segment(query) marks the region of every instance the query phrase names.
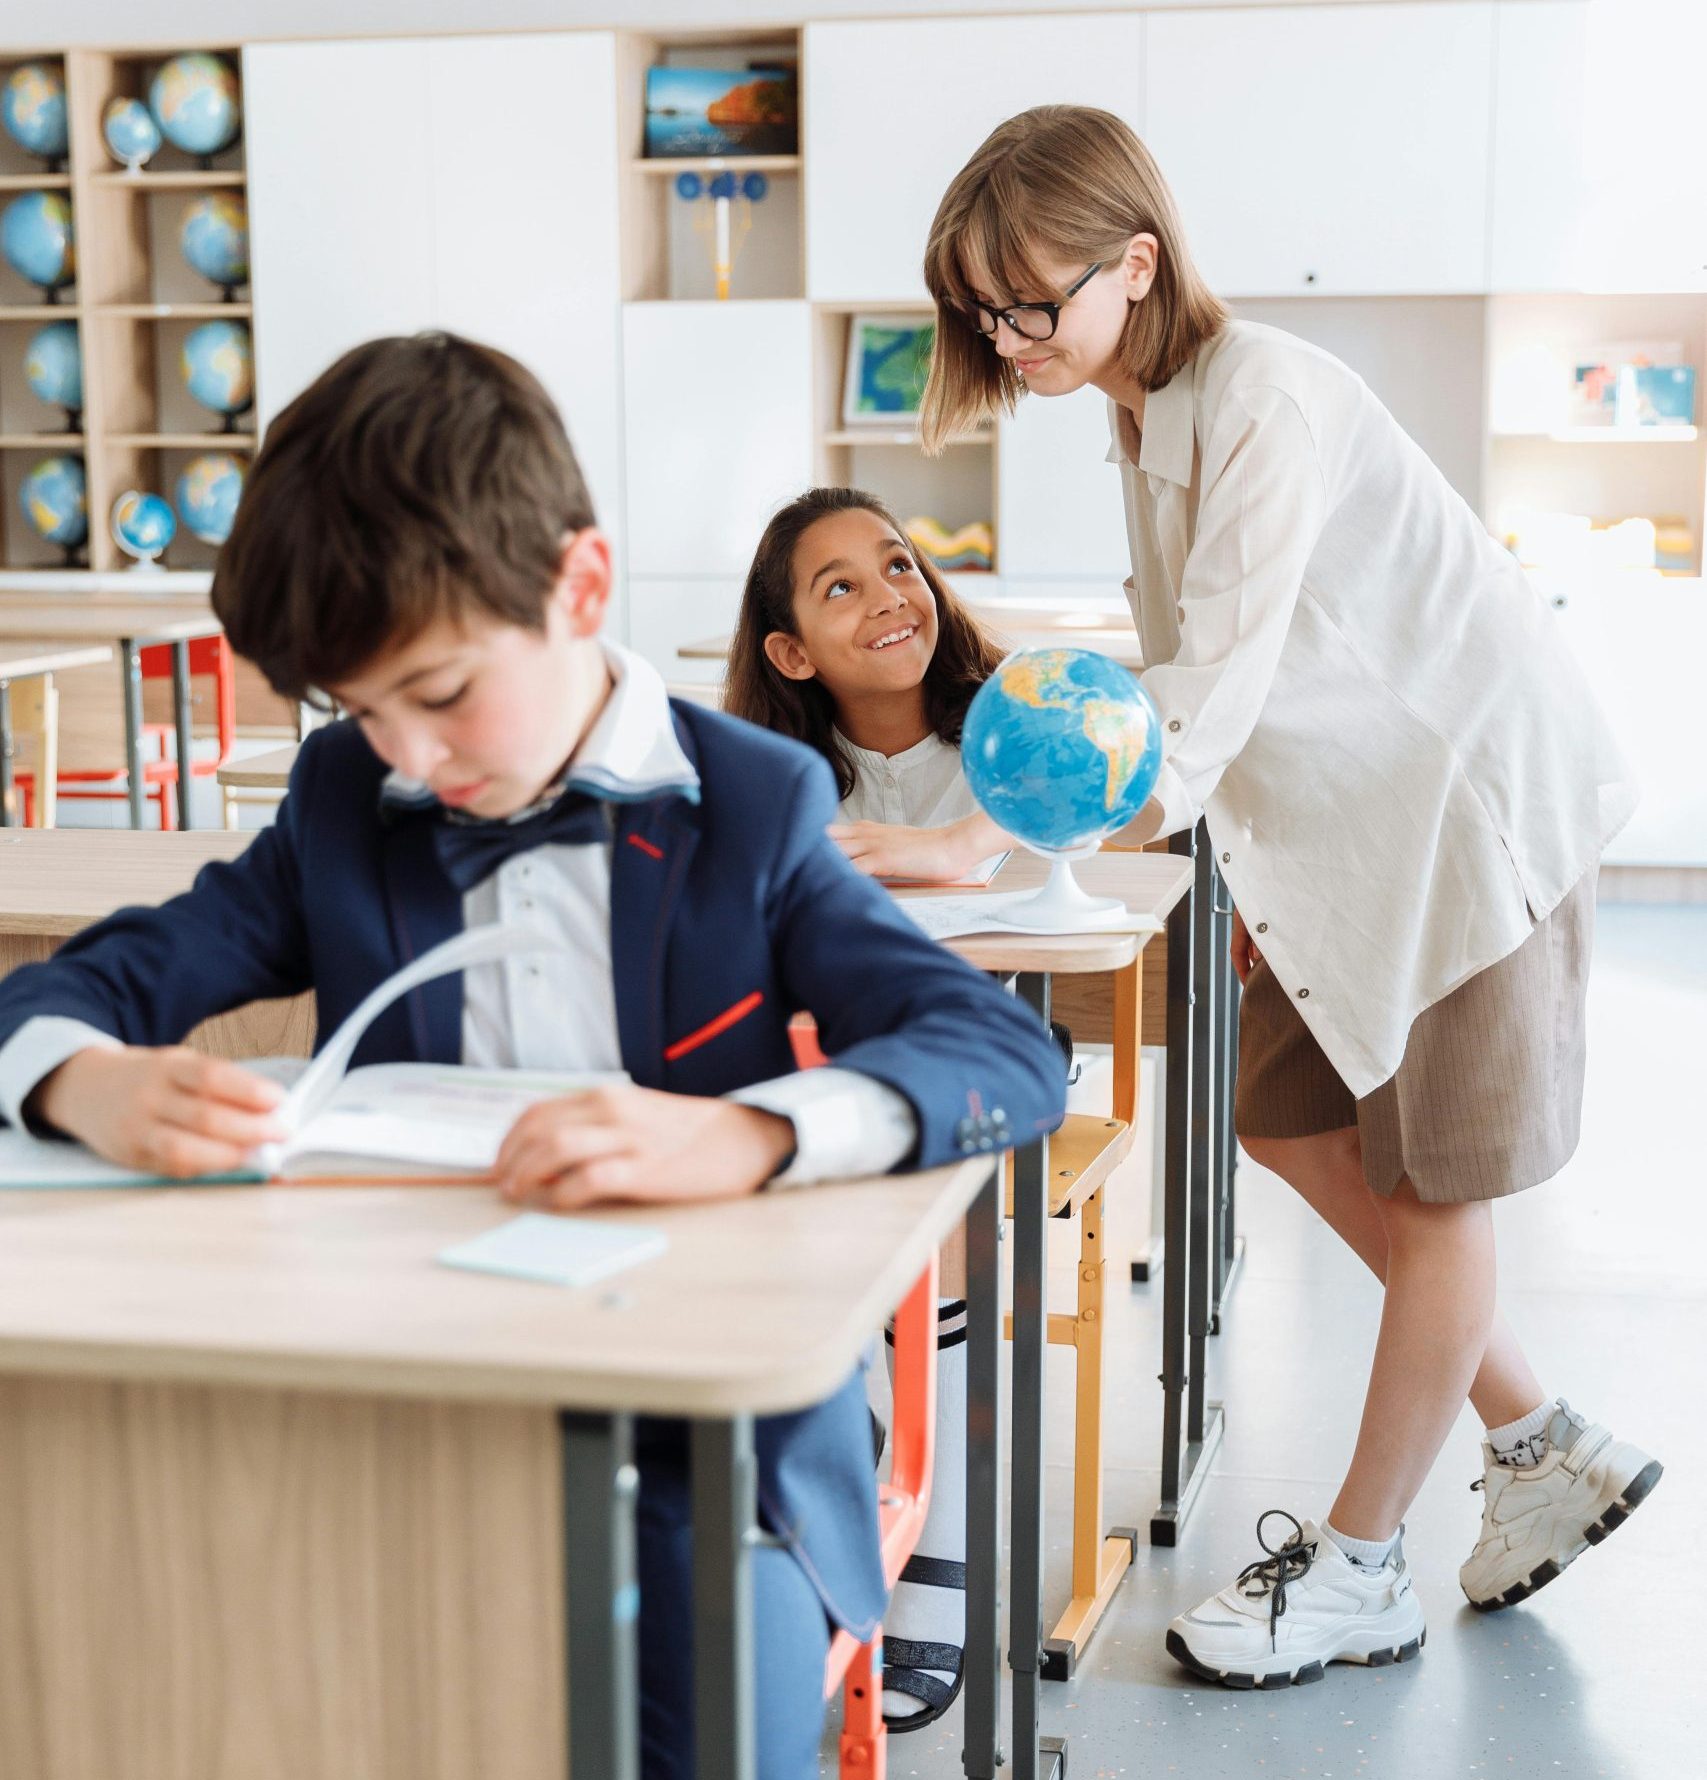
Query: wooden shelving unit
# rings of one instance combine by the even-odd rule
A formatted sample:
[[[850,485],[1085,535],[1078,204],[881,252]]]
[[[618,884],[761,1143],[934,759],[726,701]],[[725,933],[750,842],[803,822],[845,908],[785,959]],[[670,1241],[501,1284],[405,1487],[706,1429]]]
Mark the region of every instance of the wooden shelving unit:
[[[100,133],[103,109],[116,94],[144,97],[157,66],[183,46],[150,51],[42,50],[26,58],[58,61],[64,70],[70,130],[68,166],[62,173],[34,172],[15,155],[0,160],[0,202],[23,190],[42,189],[68,193],[74,216],[77,280],[55,303],[44,302],[7,271],[0,285],[0,569],[63,569],[63,551],[35,536],[18,512],[18,485],[39,456],[64,453],[82,458],[87,482],[90,536],[81,557],[94,572],[122,570],[127,562],[109,535],[107,519],[116,496],[131,487],[172,498],[175,481],[189,459],[202,451],[252,452],[254,431],[221,432],[221,417],[197,406],[184,390],[177,366],[185,334],[204,320],[250,321],[252,303],[226,300],[182,261],[177,238],[185,206],[202,192],[245,192],[247,178],[241,139],[206,166],[165,144],[145,170],[132,174],[116,165]],[[78,325],[82,357],[84,402],[77,433],[61,432],[64,414],[37,401],[22,378],[24,350],[37,328],[61,320]],[[207,570],[216,555],[181,524],[164,561],[177,570]],[[238,68],[241,52],[230,44],[210,48]],[[0,72],[26,56],[11,53],[0,61]]]

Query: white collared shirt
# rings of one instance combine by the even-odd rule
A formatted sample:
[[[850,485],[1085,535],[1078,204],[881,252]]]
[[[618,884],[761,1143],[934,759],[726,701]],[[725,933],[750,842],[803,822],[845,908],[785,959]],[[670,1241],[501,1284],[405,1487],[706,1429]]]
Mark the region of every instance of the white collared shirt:
[[[503,959],[465,971],[461,1057],[470,1066],[573,1073],[622,1069],[610,946],[611,847],[552,845],[517,854],[464,894],[465,927],[501,922],[541,927],[562,942],[562,949]],[[902,1159],[916,1142],[917,1122],[909,1102],[894,1089],[856,1071],[827,1067],[754,1085],[726,1097],[791,1119],[796,1133],[795,1157],[773,1186],[883,1172]],[[604,642],[614,690],[570,762],[569,780],[630,798],[646,796],[665,786],[697,787],[697,775],[677,743],[665,685],[651,664],[612,643]],[[0,1051],[0,1110],[15,1127],[21,1125],[23,1102],[46,1075],[79,1050],[117,1041],[80,1021],[49,1017],[29,1020]],[[414,788],[394,774],[387,789],[406,796]]]
[[[844,822],[866,821],[921,827],[945,826],[975,812],[978,807],[965,778],[959,748],[934,733],[899,753],[890,755],[857,746],[837,730],[835,737],[854,765],[855,781],[850,794],[841,802],[839,814]]]
[[[1637,793],[1585,677],[1525,574],[1356,375],[1328,354],[1271,327],[1232,321],[1165,388],[1147,394],[1137,464],[1130,460],[1119,408],[1111,402],[1112,461],[1120,465],[1134,575],[1127,588],[1148,666],[1141,676],[1162,717],[1166,759],[1156,791],[1165,835],[1205,817],[1219,866],[1256,943],[1338,1073],[1361,1096],[1396,1072],[1413,1018],[1475,973],[1513,952],[1591,867],[1634,809]]]

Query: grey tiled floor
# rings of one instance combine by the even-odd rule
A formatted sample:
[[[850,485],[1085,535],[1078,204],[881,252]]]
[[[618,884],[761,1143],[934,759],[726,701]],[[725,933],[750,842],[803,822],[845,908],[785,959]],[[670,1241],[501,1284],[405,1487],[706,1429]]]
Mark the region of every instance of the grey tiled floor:
[[[1323,1683],[1278,1695],[1238,1694],[1193,1683],[1162,1650],[1166,1620],[1225,1583],[1255,1555],[1254,1521],[1269,1506],[1325,1514],[1353,1440],[1379,1311],[1379,1290],[1283,1184],[1247,1163],[1239,1170],[1239,1219],[1249,1250],[1220,1338],[1211,1343],[1210,1394],[1227,1402],[1227,1437],[1179,1549],[1141,1551],[1072,1682],[1044,1686],[1044,1729],[1069,1736],[1071,1777],[1193,1775],[1198,1780],[1365,1776],[1386,1780],[1502,1775],[1578,1780],[1707,1776],[1700,1698],[1707,1662],[1699,1568],[1707,1423],[1701,1389],[1707,1344],[1707,1174],[1696,1124],[1707,1090],[1707,908],[1603,906],[1591,998],[1590,1069],[1583,1146],[1563,1176],[1499,1208],[1504,1306],[1548,1387],[1647,1447],[1668,1465],[1663,1486],[1618,1535],[1525,1606],[1483,1618],[1465,1606],[1455,1576],[1479,1525],[1477,1426],[1467,1409],[1408,1519],[1407,1548],[1431,1629],[1423,1660],[1398,1669],[1331,1668]],[[1108,1520],[1146,1527],[1157,1495],[1159,1288],[1120,1285],[1111,1293]],[[1048,1615],[1068,1594],[1071,1357],[1050,1354]],[[959,1780],[958,1708],[938,1728],[889,1741],[892,1780]],[[1051,1300],[1070,1303],[1073,1261],[1062,1232],[1052,1253]],[[1113,1214],[1109,1255],[1125,1256],[1140,1234],[1132,1214]],[[835,1774],[833,1727],[823,1771]]]

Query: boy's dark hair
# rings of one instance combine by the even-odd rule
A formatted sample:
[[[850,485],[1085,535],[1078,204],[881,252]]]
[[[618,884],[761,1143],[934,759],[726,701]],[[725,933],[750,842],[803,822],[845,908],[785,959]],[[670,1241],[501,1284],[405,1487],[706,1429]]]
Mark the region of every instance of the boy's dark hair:
[[[738,623],[730,646],[723,709],[729,713],[809,744],[827,758],[835,773],[839,796],[845,800],[855,786],[855,764],[835,738],[833,698],[818,677],[795,682],[778,671],[765,654],[764,641],[773,630],[799,636],[794,607],[794,552],[802,536],[819,518],[854,510],[868,511],[890,526],[898,539],[908,536],[885,505],[873,495],[851,488],[816,486],[775,513],[760,540],[747,575]],[[924,679],[926,716],[935,734],[958,746],[967,709],[978,689],[995,672],[1006,652],[963,606],[916,544],[908,544],[936,603],[939,639]]]
[[[542,629],[547,596],[558,575],[564,536],[595,523],[590,497],[560,416],[536,377],[506,354],[456,335],[434,332],[372,340],[345,353],[274,419],[248,476],[231,533],[218,555],[211,600],[235,650],[255,663],[278,693],[298,699],[351,677],[385,649],[405,644],[435,619],[483,614],[527,629]]]

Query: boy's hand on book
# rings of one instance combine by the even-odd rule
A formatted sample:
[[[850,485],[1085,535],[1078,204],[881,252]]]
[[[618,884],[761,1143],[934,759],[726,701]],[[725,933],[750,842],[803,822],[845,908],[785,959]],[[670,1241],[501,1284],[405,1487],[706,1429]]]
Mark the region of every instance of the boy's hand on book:
[[[238,1169],[258,1146],[287,1136],[274,1112],[284,1093],[278,1085],[228,1061],[183,1048],[93,1047],[75,1054],[48,1076],[32,1096],[31,1110],[45,1122],[119,1165],[179,1179]]]
[[[566,1212],[601,1202],[664,1203],[744,1196],[771,1178],[795,1148],[794,1128],[787,1118],[718,1098],[678,1095],[623,1084],[543,1102],[525,1111],[506,1136],[493,1172],[502,1195],[511,1202]]]
[[[963,876],[1000,846],[1000,832],[984,817],[973,817],[938,827],[914,827],[870,821],[831,825],[828,834],[863,874],[879,878],[916,880],[922,882],[951,882]],[[986,831],[997,838],[997,845],[979,845]]]

